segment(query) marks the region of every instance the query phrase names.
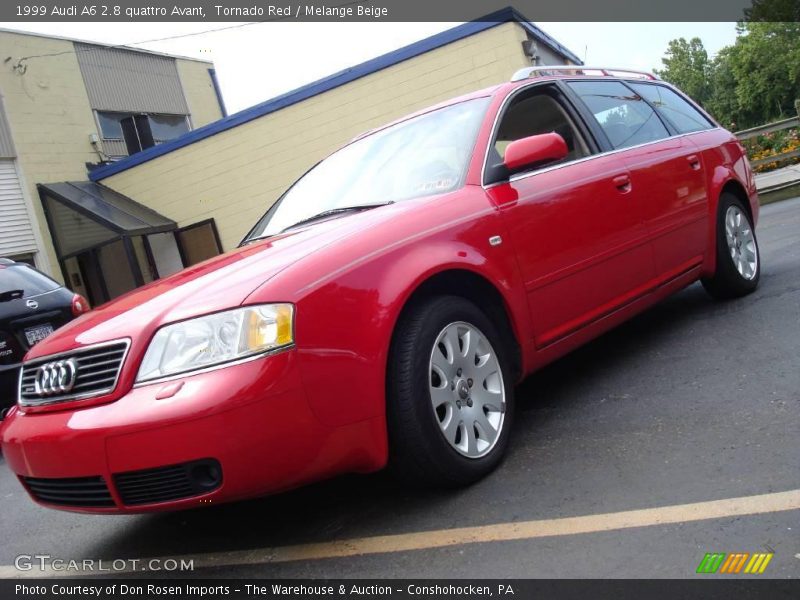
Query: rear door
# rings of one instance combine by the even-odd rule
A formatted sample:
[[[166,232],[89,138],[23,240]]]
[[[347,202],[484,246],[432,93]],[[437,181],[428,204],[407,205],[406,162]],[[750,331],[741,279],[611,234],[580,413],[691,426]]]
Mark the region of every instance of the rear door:
[[[700,264],[705,252],[708,228],[708,204],[702,155],[686,135],[692,128],[709,127],[707,120],[698,113],[702,120],[675,117],[673,109],[667,108],[668,94],[677,95],[659,84],[610,81],[570,82],[570,87],[583,101],[601,125],[611,151],[618,151],[631,173],[631,185],[640,192],[637,197],[651,241],[657,282],[666,281]]]

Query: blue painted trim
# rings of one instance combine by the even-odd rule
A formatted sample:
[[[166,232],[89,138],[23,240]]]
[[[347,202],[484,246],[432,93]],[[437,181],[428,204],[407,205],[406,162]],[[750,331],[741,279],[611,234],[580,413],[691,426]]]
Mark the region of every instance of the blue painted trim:
[[[223,118],[229,116],[222,96],[221,91],[216,74],[215,68],[209,68],[208,71],[212,84],[221,112]]]
[[[315,96],[378,71],[507,22],[517,21],[530,33],[544,43],[578,64],[583,64],[576,56],[538,28],[528,22],[526,18],[513,8],[507,7],[496,12],[437,34],[394,51],[349,68],[206,125],[167,142],[147,149],[120,160],[95,169],[89,173],[89,180],[98,181],[183,147]]]

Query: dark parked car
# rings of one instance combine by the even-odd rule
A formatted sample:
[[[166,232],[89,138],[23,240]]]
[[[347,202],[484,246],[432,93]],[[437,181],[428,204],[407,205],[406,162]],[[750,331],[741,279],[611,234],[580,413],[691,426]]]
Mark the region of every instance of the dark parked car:
[[[59,327],[90,308],[87,301],[29,265],[0,258],[0,410],[13,405],[16,400],[19,369],[23,357],[28,350]]]

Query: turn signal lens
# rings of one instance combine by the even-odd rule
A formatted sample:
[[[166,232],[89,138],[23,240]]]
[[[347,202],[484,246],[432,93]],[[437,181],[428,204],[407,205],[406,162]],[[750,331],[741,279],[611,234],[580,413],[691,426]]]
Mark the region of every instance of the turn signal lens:
[[[245,307],[199,317],[165,326],[157,331],[144,356],[136,380],[141,382],[218,365],[266,352],[288,347],[293,343],[293,330],[294,306],[290,304],[265,304]]]
[[[247,336],[249,348],[257,348],[286,345],[293,341],[292,328],[293,306],[288,304],[281,304],[259,308],[248,313]]]

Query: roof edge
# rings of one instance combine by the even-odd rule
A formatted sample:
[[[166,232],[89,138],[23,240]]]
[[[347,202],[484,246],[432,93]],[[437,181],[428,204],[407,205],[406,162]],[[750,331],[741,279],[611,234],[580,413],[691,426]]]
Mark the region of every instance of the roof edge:
[[[89,180],[97,182],[144,163],[232,128],[277,111],[381,70],[505,23],[517,22],[529,33],[553,50],[565,56],[577,64],[584,64],[577,56],[529,21],[513,7],[507,7],[495,12],[465,23],[340,71],[198,128],[170,141],[147,149],[115,162],[97,168],[89,173]]]
[[[115,49],[161,56],[178,60],[197,62],[213,66],[213,61],[199,58],[134,47],[130,45],[118,45],[64,36],[0,27],[0,33],[5,33],[51,39],[74,43],[78,43],[106,48]]]

